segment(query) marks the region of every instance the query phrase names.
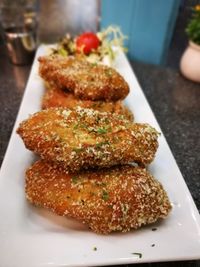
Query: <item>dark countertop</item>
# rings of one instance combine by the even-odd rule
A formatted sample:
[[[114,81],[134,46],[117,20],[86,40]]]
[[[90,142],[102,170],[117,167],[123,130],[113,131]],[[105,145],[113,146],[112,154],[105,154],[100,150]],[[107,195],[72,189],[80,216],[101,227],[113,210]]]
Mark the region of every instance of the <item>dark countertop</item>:
[[[174,70],[148,65],[133,63],[132,65],[140,83],[153,111],[164,134],[180,169],[199,211],[200,211],[200,84],[194,83],[185,79],[180,73]]]
[[[185,79],[177,72],[171,69],[134,62],[132,65],[145,94],[165,136],[191,193],[200,212],[200,133],[200,85],[191,82]],[[8,60],[3,46],[1,46],[0,53],[0,113],[0,164],[2,162],[10,136],[17,114],[31,66],[13,66]],[[190,261],[186,262],[158,263],[141,264],[138,266],[153,266],[164,267],[169,266],[196,267],[200,267],[200,261]]]

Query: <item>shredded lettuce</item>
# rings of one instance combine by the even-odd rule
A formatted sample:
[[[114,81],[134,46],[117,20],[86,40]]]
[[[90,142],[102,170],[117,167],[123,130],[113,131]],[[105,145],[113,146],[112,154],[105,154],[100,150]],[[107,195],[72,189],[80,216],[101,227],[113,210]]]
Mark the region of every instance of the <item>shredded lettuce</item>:
[[[112,26],[109,26],[105,29],[100,32],[97,33],[97,37],[100,39],[101,43],[97,49],[92,51],[90,54],[86,55],[82,53],[89,62],[96,63],[101,63],[109,65],[111,65],[115,58],[117,54],[118,50],[113,47],[118,47],[122,49],[123,51],[127,52],[127,48],[125,48],[124,44],[124,40],[128,38],[128,37],[123,34],[120,28],[121,27],[110,25]],[[54,54],[58,54],[62,56],[76,55],[76,51],[75,38],[72,38],[68,33],[58,44],[56,48],[52,50],[53,55]]]

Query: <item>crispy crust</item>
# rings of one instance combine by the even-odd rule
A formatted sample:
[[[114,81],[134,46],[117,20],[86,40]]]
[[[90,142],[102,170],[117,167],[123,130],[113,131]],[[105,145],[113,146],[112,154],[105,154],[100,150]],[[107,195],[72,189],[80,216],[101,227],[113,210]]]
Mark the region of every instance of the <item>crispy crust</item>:
[[[129,87],[127,83],[121,75],[117,71],[112,68],[106,66],[100,65],[95,65],[87,61],[80,57],[67,57],[65,58],[57,56],[48,56],[46,57],[41,57],[38,59],[40,63],[39,72],[42,78],[49,83],[54,86],[60,89],[67,89],[71,92],[78,98],[91,100],[95,100],[116,101],[124,98],[128,95],[129,91]]]
[[[148,124],[131,123],[120,116],[113,115],[88,109],[78,107],[73,110],[61,108],[48,109],[38,112],[20,124],[17,132],[22,138],[27,148],[39,154],[42,158],[56,163],[64,167],[69,171],[77,171],[83,168],[96,167],[109,167],[115,165],[128,163],[133,161],[144,164],[149,164],[154,158],[158,145],[157,139],[158,135],[157,131]]]
[[[133,121],[133,115],[131,111],[126,107],[123,105],[121,101],[111,102],[98,101],[86,100],[77,99],[73,94],[59,89],[57,88],[51,88],[47,90],[46,91],[42,100],[42,109],[46,109],[54,107],[58,107],[73,108],[79,106],[83,108],[90,108],[103,112],[114,113],[118,115],[122,115],[127,119],[131,121]]]
[[[44,207],[50,209],[59,215],[71,217],[77,219],[86,224],[96,233],[107,234],[113,231],[120,231],[127,232],[132,228],[136,229],[143,225],[155,222],[160,218],[165,218],[168,214],[171,208],[168,197],[161,184],[143,168],[130,166],[112,167],[114,168],[92,171],[88,171],[77,174],[67,174],[61,169],[56,166],[43,161],[37,161],[26,173],[26,195],[28,200],[35,205]]]

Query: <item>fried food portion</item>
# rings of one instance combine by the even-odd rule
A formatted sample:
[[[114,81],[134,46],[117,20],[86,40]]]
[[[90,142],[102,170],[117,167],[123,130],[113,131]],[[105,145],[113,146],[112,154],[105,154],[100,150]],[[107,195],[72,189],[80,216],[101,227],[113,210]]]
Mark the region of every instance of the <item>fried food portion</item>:
[[[59,56],[47,56],[45,57],[41,57],[38,59],[40,63],[39,69],[39,73],[42,78],[49,83],[54,86],[60,89],[67,89],[71,92],[78,98],[89,100],[94,100],[115,101],[123,99],[128,95],[129,91],[129,87],[127,83],[121,75],[117,71],[112,68],[106,66],[95,64],[90,63],[81,57],[66,57],[66,58]]]
[[[136,229],[143,225],[152,223],[156,221],[160,218],[165,218],[171,209],[171,206],[168,197],[161,184],[143,168],[127,165],[94,171],[88,171],[76,174],[67,174],[60,168],[44,161],[37,161],[26,173],[26,195],[28,200],[35,205],[44,207],[50,209],[57,214],[74,218],[88,225],[95,233],[107,234],[113,231],[119,231],[128,232],[131,228]]]
[[[103,112],[99,112],[94,110],[78,107],[73,110],[61,108],[48,109],[36,113],[28,119],[21,123],[17,131],[23,140],[27,148],[39,154],[42,158],[56,163],[64,167],[69,171],[77,171],[83,168],[96,167],[109,167],[115,165],[128,163],[133,161],[144,164],[149,164],[154,158],[158,145],[157,139],[158,135],[157,131],[148,124],[133,123],[119,116]]]
[[[55,88],[53,88],[46,90],[46,91],[42,101],[42,108],[45,109],[54,107],[58,107],[73,108],[79,106],[83,108],[92,108],[92,109],[104,112],[114,113],[118,115],[122,115],[127,119],[133,121],[133,115],[131,111],[126,107],[123,105],[121,101],[113,102],[96,101],[88,100],[83,100],[75,98],[75,96],[71,93]]]

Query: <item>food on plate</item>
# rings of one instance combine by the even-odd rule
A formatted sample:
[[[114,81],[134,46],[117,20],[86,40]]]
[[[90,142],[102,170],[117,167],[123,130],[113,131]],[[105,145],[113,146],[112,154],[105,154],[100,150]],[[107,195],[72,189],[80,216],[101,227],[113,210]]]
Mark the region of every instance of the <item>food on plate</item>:
[[[100,44],[100,40],[96,34],[92,32],[85,32],[77,37],[75,43],[76,41],[76,48],[77,52],[81,52],[87,55],[98,48]]]
[[[154,222],[161,218],[165,218],[172,209],[167,195],[162,186],[144,167],[153,161],[158,147],[158,132],[148,124],[143,123],[133,123],[133,114],[121,102],[129,94],[129,86],[122,76],[115,70],[99,63],[107,48],[109,56],[114,58],[114,50],[103,40],[102,36],[87,32],[73,39],[73,43],[68,42],[66,47],[61,47],[51,55],[39,57],[39,74],[44,79],[47,89],[42,100],[42,110],[32,115],[21,123],[17,131],[27,148],[40,155],[41,159],[31,166],[26,172],[26,180],[25,187],[27,199],[36,206],[47,208],[59,215],[74,218],[87,225],[96,233],[105,234],[115,231],[126,232]],[[97,56],[95,60],[91,60],[93,56]],[[72,52],[66,54],[67,49]]]
[[[148,124],[133,123],[128,120],[125,120],[123,116],[119,116],[105,112],[101,112],[90,109],[86,109],[79,107],[73,109],[55,108],[44,110],[36,113],[26,120],[21,123],[17,131],[23,140],[27,148],[38,154],[44,159],[56,163],[69,171],[77,171],[83,168],[96,167],[109,167],[120,164],[125,164],[133,161],[138,163],[145,164],[151,163],[154,158],[158,145],[158,132]]]
[[[128,95],[129,91],[129,87],[127,83],[121,75],[115,70],[107,66],[90,63],[82,57],[67,57],[65,58],[61,56],[46,56],[42,57],[39,57],[39,72],[40,76],[52,86],[56,87],[60,89],[66,89],[74,94],[78,98],[88,100],[94,100],[115,101],[124,99]]]
[[[58,167],[44,161],[38,161],[26,171],[26,195],[28,200],[35,205],[50,209],[57,214],[60,215],[74,218],[88,225],[95,233],[107,234],[113,231],[119,231],[128,232],[131,228],[136,229],[143,225],[153,223],[160,218],[165,218],[171,209],[171,206],[167,195],[161,184],[143,168],[127,165],[114,167],[109,169],[93,170],[72,174],[68,174]]]
[[[111,102],[97,101],[85,100],[77,99],[73,94],[63,90],[61,90],[57,88],[49,88],[45,93],[43,98],[42,101],[42,108],[45,109],[55,107],[75,108],[75,107],[79,106],[83,108],[90,108],[103,112],[114,113],[118,115],[122,115],[127,119],[133,121],[133,115],[131,111],[125,106],[123,105],[121,101]]]
[[[127,36],[124,36],[119,27],[115,26],[110,26],[100,32],[96,33],[88,32],[84,32],[78,36],[74,37],[74,38],[68,34],[55,46],[57,47],[52,48],[51,54],[58,55],[65,57],[72,55],[76,55],[80,53],[84,56],[87,61],[94,63],[102,63],[111,66],[119,50],[119,48],[124,51],[128,51],[124,46],[124,40],[127,39]]]

